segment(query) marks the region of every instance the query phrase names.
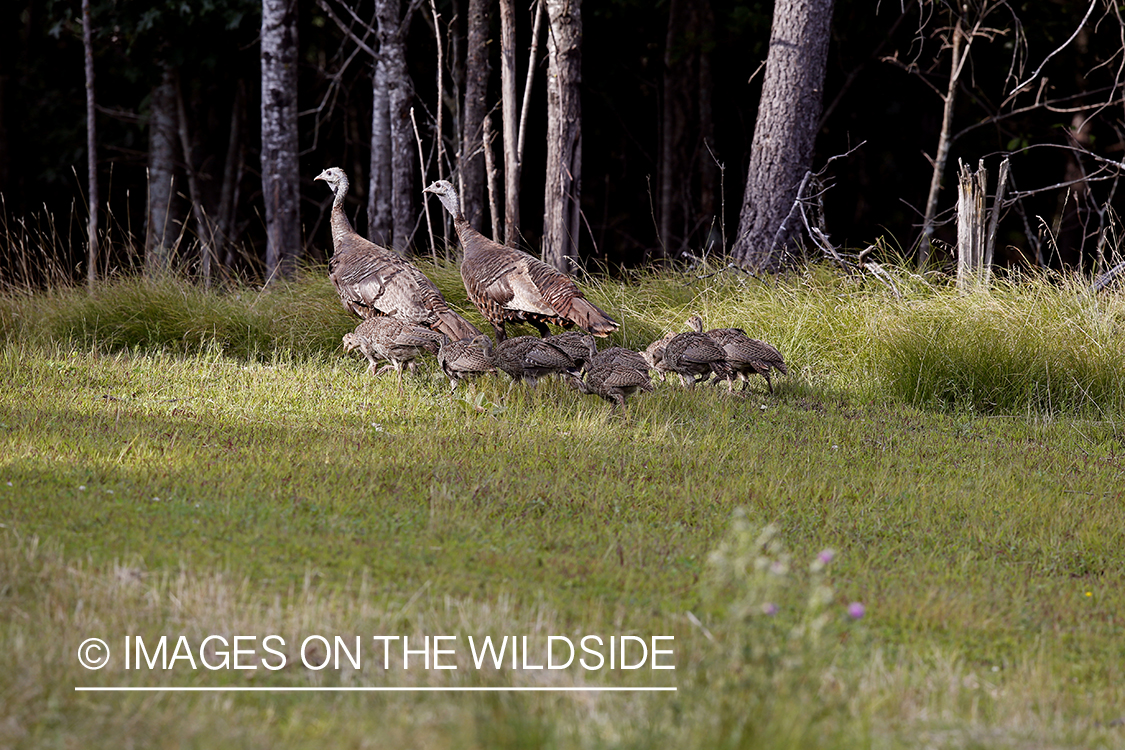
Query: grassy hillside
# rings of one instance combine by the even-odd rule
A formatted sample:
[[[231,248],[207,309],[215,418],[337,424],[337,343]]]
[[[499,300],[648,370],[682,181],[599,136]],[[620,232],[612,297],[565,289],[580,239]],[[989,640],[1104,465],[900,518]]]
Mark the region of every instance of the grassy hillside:
[[[1122,659],[1125,352],[1119,296],[1092,297],[1066,279],[1034,278],[971,297],[902,273],[888,286],[815,268],[791,278],[649,276],[588,283],[589,295],[623,322],[616,342],[639,348],[697,311],[709,325],[737,325],[779,347],[791,368],[770,397],[760,381],[745,395],[668,383],[632,400],[625,414],[552,380],[531,391],[495,378],[453,395],[430,359],[399,393],[393,378],[372,379],[361,360],[343,356],[339,337],[353,326],[320,272],[276,288],[207,293],[173,280],[111,282],[90,293],[72,290],[0,297],[0,608],[0,746],[165,747],[916,747],[1125,747]],[[529,636],[536,661],[550,636],[673,635],[675,670],[475,669],[466,638]],[[283,670],[123,669],[124,636],[185,638],[193,646],[212,635],[255,635],[285,638]],[[75,693],[77,686],[676,686],[676,693]],[[399,653],[385,671],[377,635],[456,635],[455,670],[403,669]],[[311,634],[363,638],[363,665],[316,670],[300,665],[301,640]],[[109,667],[88,672],[74,656],[87,637],[102,637],[116,653]],[[427,268],[456,307],[467,308],[455,269]]]

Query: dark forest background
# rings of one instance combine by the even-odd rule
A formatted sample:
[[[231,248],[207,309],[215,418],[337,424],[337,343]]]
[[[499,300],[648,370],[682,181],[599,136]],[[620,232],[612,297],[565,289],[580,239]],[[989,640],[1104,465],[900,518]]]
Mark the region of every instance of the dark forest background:
[[[582,255],[588,265],[617,270],[659,261],[721,257],[737,228],[770,30],[772,4],[731,0],[698,2],[586,1],[583,15]],[[939,243],[953,243],[957,159],[975,166],[981,158],[994,174],[1003,155],[1010,154],[1013,185],[997,242],[997,265],[1029,264],[1090,269],[1119,246],[1117,178],[1125,148],[1121,79],[1123,43],[1117,8],[1099,3],[1078,35],[1064,47],[1092,6],[1084,1],[1036,0],[1022,3],[992,3],[988,37],[976,39],[954,111],[952,144],[940,206]],[[133,266],[143,245],[150,104],[165,62],[177,67],[187,112],[194,164],[204,195],[218,196],[233,121],[243,122],[238,152],[242,169],[235,224],[236,271],[260,276],[265,240],[259,169],[259,4],[245,0],[93,2],[101,202],[109,247],[103,248],[102,273]],[[942,96],[949,78],[948,30],[954,13],[945,3],[836,1],[815,170],[840,153],[825,174],[824,221],[833,243],[855,253],[876,243],[873,256],[888,261],[911,259],[919,235],[942,119]],[[6,259],[26,237],[54,237],[74,270],[83,262],[86,169],[83,50],[78,2],[15,0],[0,5],[0,173]],[[364,232],[372,101],[371,62],[316,3],[301,2],[299,10],[302,226],[306,258],[321,261],[330,251],[327,217],[331,195],[314,177],[326,166],[342,166],[352,178],[348,213]],[[465,52],[465,0],[420,4],[406,41],[429,180],[449,175],[453,163],[438,168],[432,155],[437,108],[436,65],[439,34],[444,44],[446,149],[454,153]],[[537,250],[542,224],[546,94],[541,69],[533,91],[521,195],[522,245]],[[1053,99],[1064,103],[994,120],[1013,86],[1012,55],[1027,64],[1020,81],[1052,54],[1025,103]],[[519,3],[519,80],[522,93],[533,8]],[[490,106],[499,100],[499,13],[492,11]],[[664,169],[674,175],[677,199],[662,208],[657,189]],[[416,252],[429,253],[418,174]],[[177,217],[189,218],[186,182],[178,180]],[[374,17],[370,0],[351,5],[360,19]],[[190,271],[190,222],[179,254]],[[670,125],[673,150],[662,157],[662,138]]]

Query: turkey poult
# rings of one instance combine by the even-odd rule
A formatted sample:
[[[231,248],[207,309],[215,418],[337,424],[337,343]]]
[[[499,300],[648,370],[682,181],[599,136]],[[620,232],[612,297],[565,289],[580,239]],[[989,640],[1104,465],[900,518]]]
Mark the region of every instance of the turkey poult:
[[[779,351],[771,345],[763,341],[749,338],[745,331],[739,328],[717,328],[705,332],[725,351],[726,359],[732,370],[731,375],[727,380],[729,389],[733,390],[734,379],[743,379],[742,390],[746,389],[749,383],[750,375],[757,373],[765,379],[770,393],[773,393],[770,370],[775,369],[783,374],[787,374],[787,367]],[[686,323],[697,332],[703,333],[704,325],[700,315],[692,315]]]
[[[568,354],[572,359],[579,370],[585,370],[591,360],[598,352],[595,340],[591,334],[574,331],[569,331],[549,336],[545,340]]]
[[[624,409],[626,397],[638,392],[651,392],[653,388],[646,364],[642,358],[638,369],[636,359],[629,358],[624,352],[636,354],[616,347],[600,353],[593,358],[585,374],[585,379],[577,381],[579,389],[586,393],[597,395],[616,404],[619,408]]]
[[[419,325],[387,317],[376,317],[361,322],[353,332],[343,335],[344,350],[348,352],[358,349],[370,362],[369,371],[376,376],[391,367],[397,372],[400,388],[403,366],[408,367],[413,373],[415,360],[424,352],[437,353],[444,335]],[[389,364],[377,369],[376,364],[381,360],[388,360]]]
[[[530,323],[545,338],[549,333],[547,323],[567,328],[575,325],[596,336],[604,337],[618,329],[618,324],[599,308],[587,300],[571,278],[528,254],[492,241],[471,227],[461,211],[456,191],[450,182],[440,179],[423,190],[435,194],[452,217],[463,251],[461,274],[469,298],[495,330],[498,344],[506,338],[505,323]]]
[[[339,167],[330,167],[313,179],[326,182],[334,194],[331,223],[334,251],[329,263],[329,275],[345,308],[362,318],[384,315],[425,326],[448,336],[453,340],[469,338],[480,333],[475,327],[451,309],[434,283],[412,264],[398,256],[394,251],[371,242],[354,231],[343,210],[343,204],[349,185],[346,174]]]
[[[642,353],[620,347],[610,347],[598,353],[594,358],[600,363],[611,363],[615,366],[625,366],[643,372],[647,375],[651,366]]]
[[[549,339],[540,339],[530,336],[519,336],[499,342],[496,346],[495,353],[496,366],[512,377],[513,382],[524,380],[534,387],[540,378],[557,373],[561,373],[576,379],[581,375],[573,359],[566,352],[550,343]]]
[[[730,365],[726,361],[725,352],[715,341],[705,334],[694,332],[688,332],[674,335],[666,344],[659,362],[654,362],[654,368],[663,372],[673,372],[679,374],[685,386],[690,387],[708,378],[712,373],[720,379],[727,379],[733,376]]]
[[[653,340],[640,355],[646,362],[650,368],[656,371],[662,381],[666,380],[666,372],[662,366],[664,351],[667,345],[676,334],[669,334],[661,339]]]
[[[456,341],[450,341],[447,336],[438,352],[437,359],[440,367],[450,381],[452,391],[456,390],[457,385],[461,380],[473,378],[485,373],[492,373],[496,371],[494,352],[491,339],[485,334],[479,334],[473,338]]]

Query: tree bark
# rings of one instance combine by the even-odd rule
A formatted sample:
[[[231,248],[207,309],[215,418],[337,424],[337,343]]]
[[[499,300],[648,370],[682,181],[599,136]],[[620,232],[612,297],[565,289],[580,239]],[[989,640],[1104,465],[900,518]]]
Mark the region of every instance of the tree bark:
[[[263,0],[261,33],[262,115],[262,140],[261,165],[267,238],[266,265],[266,282],[293,276],[301,251],[299,213],[299,186],[297,92],[297,0]]]
[[[393,241],[393,222],[391,201],[392,191],[392,165],[389,94],[385,60],[381,50],[375,59],[373,69],[373,107],[368,205],[368,238],[379,245],[390,245]]]
[[[244,168],[243,158],[242,129],[244,125],[245,87],[244,81],[240,79],[236,84],[232,107],[228,145],[224,166],[223,179],[221,187],[218,223],[219,230],[215,249],[216,257],[223,259],[221,267],[224,274],[233,266],[234,223],[237,212],[239,189]]]
[[[775,7],[765,74],[754,135],[737,237],[732,248],[734,259],[740,266],[755,271],[779,271],[796,236],[795,227],[784,224],[797,197],[798,187],[811,164],[822,103],[824,78],[833,0],[778,0]]]
[[[82,0],[82,21],[85,68],[87,143],[88,189],[88,241],[87,264],[87,283],[91,289],[97,278],[98,248],[98,213],[100,201],[97,177],[97,140],[96,133],[95,80],[90,4],[89,0]]]
[[[933,163],[930,186],[923,221],[922,237],[918,253],[918,264],[922,268],[928,263],[934,231],[940,190],[952,140],[952,121],[956,93],[959,83],[959,78],[968,50],[963,50],[962,18],[958,16],[953,31],[950,77],[946,94],[944,98],[943,119],[936,153]]]
[[[380,55],[386,64],[386,81],[389,113],[391,162],[391,189],[392,247],[401,255],[408,256],[415,224],[414,197],[415,147],[410,112],[414,95],[414,89],[407,67],[404,41],[409,18],[401,18],[399,0],[377,0],[376,7],[380,44]]]
[[[501,85],[502,107],[502,134],[504,161],[504,175],[505,221],[504,244],[515,246],[519,232],[519,205],[518,110],[516,79],[516,38],[514,0],[500,0],[501,32]]]
[[[575,268],[578,256],[578,234],[581,164],[581,103],[580,99],[582,26],[580,0],[547,0],[548,40],[547,112],[548,116],[546,181],[544,201],[543,260],[561,271],[571,273]]]
[[[153,90],[149,122],[148,193],[146,217],[145,260],[146,274],[159,275],[169,270],[174,242],[177,235],[173,213],[175,148],[177,135],[175,109],[174,70],[169,64],[164,64],[161,83]]]
[[[181,82],[177,70],[176,81],[176,98],[178,134],[189,188],[189,198],[191,202],[191,208],[196,224],[197,239],[200,249],[200,275],[205,289],[211,286],[211,270],[215,233],[203,204],[203,199],[199,186],[195,167]]]
[[[487,105],[487,85],[490,72],[488,53],[489,0],[469,0],[467,24],[467,44],[463,126],[461,137],[460,173],[461,203],[463,212],[470,225],[479,231],[483,231],[483,197],[485,182],[485,168],[482,150],[483,136],[483,126]]]

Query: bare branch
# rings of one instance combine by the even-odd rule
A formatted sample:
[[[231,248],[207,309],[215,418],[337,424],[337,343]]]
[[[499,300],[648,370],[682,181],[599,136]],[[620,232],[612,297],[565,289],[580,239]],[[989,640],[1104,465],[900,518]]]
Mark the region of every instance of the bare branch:
[[[1038,76],[1047,62],[1071,43],[1077,36],[1086,23],[1093,11],[1096,5],[1098,0],[1092,0],[1091,4],[1083,18],[1073,33],[1064,43],[1049,54],[1027,80],[1022,83],[1017,85],[1008,95],[1009,99],[1038,77]]]
[[[366,43],[366,38],[375,32],[375,29],[368,23],[360,19],[351,8],[345,5],[345,8],[352,16],[366,31],[363,38],[358,37],[335,13],[329,5],[327,0],[317,0],[319,6],[336,24],[341,31],[349,38],[362,50],[368,53],[370,56],[375,57],[378,53]]]

